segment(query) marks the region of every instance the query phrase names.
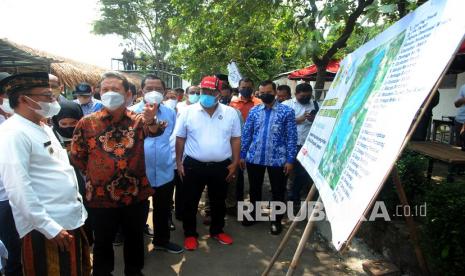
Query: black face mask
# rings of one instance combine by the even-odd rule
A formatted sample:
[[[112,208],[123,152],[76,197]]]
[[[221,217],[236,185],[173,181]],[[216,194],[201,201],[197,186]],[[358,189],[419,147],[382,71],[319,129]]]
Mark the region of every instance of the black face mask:
[[[260,97],[262,101],[266,104],[271,104],[275,99],[275,95],[269,94],[262,94]]]
[[[229,105],[231,101],[231,98],[226,96],[227,97],[221,97],[219,101],[221,103],[227,105]]]
[[[83,113],[81,107],[76,103],[66,100],[64,100],[59,103],[61,107],[60,112],[56,115],[52,117],[52,122],[53,128],[58,134],[64,138],[68,138],[69,139],[73,137],[74,127],[65,127],[67,128],[60,127],[59,122],[61,119],[68,118],[79,120],[83,117]]]
[[[309,97],[304,97],[299,99],[298,98],[298,102],[304,105],[309,104],[311,98]]]
[[[59,127],[60,128],[56,128],[56,130],[62,137],[67,138],[72,138],[75,127],[69,127],[65,128]]]
[[[239,92],[242,96],[246,98],[250,98],[253,92],[253,89],[251,88],[242,88]]]

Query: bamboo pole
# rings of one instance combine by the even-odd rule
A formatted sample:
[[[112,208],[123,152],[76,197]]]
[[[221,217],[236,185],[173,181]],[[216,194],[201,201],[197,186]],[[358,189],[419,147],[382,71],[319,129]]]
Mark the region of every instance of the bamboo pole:
[[[306,243],[310,236],[313,231],[313,229],[315,225],[315,220],[316,212],[315,208],[314,208],[311,215],[309,219],[306,227],[299,243],[296,251],[293,258],[286,276],[292,276],[294,273],[299,261]],[[317,202],[321,202],[321,198],[319,196]]]
[[[278,257],[279,257],[290,238],[292,233],[297,225],[298,221],[294,220],[288,229],[285,235],[281,241],[280,244],[277,249],[265,270],[262,274],[262,276],[268,276],[272,268]],[[313,184],[305,200],[298,213],[297,217],[299,217],[302,212],[302,208],[305,208],[307,204],[315,194],[317,189],[316,188],[315,184]]]

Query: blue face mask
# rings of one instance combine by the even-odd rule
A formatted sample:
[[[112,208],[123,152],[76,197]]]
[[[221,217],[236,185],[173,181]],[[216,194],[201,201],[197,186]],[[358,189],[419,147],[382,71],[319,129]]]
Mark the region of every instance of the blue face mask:
[[[211,95],[206,95],[202,94],[201,96],[200,94],[200,103],[203,107],[207,108],[211,108],[212,107],[217,103],[216,97],[215,97]]]
[[[194,94],[190,95],[189,96],[189,102],[192,104],[197,103],[199,101],[200,97],[200,95]]]

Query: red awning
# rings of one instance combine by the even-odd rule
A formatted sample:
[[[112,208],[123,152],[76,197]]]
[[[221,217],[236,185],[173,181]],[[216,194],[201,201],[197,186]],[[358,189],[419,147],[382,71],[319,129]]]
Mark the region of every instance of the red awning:
[[[458,52],[458,54],[464,54],[465,52],[465,41],[461,46]]]
[[[316,65],[312,65],[305,68],[294,71],[288,75],[288,79],[294,80],[305,79],[310,79],[315,78],[315,77],[317,73],[317,69]],[[330,61],[326,68],[327,73],[336,74],[339,69],[340,66],[339,61],[333,60],[331,61]]]

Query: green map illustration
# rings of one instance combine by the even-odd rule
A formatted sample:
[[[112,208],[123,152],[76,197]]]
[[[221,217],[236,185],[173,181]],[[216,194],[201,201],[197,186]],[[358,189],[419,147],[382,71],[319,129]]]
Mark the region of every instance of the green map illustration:
[[[384,79],[400,49],[405,37],[405,32],[402,32],[396,37],[372,50],[365,55],[362,61],[357,62],[356,68],[349,68],[347,78],[354,78],[347,95],[336,119],[336,122],[319,165],[319,171],[333,190],[337,187],[342,173],[353,151],[368,110],[365,104],[372,94],[378,91]],[[332,88],[337,90],[337,84]]]

